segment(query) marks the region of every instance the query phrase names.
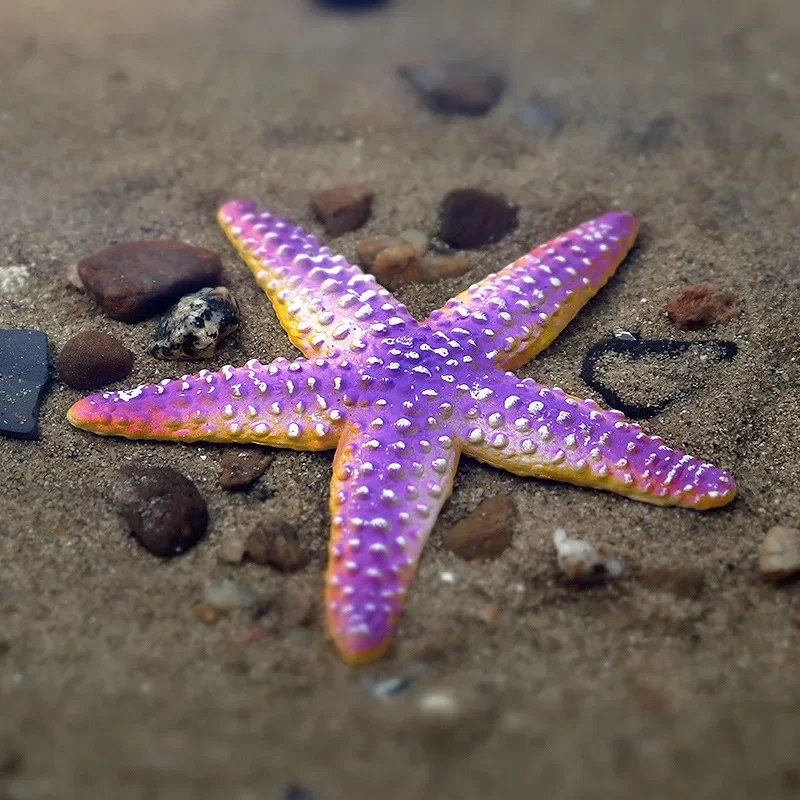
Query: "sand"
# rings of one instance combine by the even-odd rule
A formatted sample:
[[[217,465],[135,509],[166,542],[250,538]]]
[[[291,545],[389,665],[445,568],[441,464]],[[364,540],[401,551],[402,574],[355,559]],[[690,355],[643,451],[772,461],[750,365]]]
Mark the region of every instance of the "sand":
[[[362,181],[377,191],[372,219],[363,230],[335,242],[351,258],[359,237],[418,227],[435,234],[438,201],[450,189],[470,184],[502,193],[521,207],[517,233],[472,255],[471,273],[430,286],[407,286],[398,295],[419,318],[534,245],[606,207],[627,207],[643,220],[640,243],[609,285],[549,349],[519,372],[587,396],[579,371],[585,350],[620,326],[650,338],[725,338],[740,347],[735,360],[708,368],[702,389],[647,422],[646,429],[735,473],[740,497],[727,509],[705,514],[648,506],[607,494],[512,476],[466,460],[424,556],[396,646],[380,664],[355,670],[340,663],[319,621],[290,625],[276,612],[286,591],[320,593],[325,557],[330,454],[279,453],[254,493],[226,494],[217,482],[223,448],[105,440],[70,428],[64,412],[80,394],[54,381],[43,405],[39,441],[0,440],[0,796],[3,800],[128,798],[282,798],[296,784],[320,800],[393,798],[798,797],[799,585],[768,586],[758,576],[757,545],[772,524],[800,525],[798,190],[800,6],[793,0],[606,0],[398,0],[380,13],[361,16],[322,14],[301,0],[72,0],[0,2],[0,266],[23,265],[29,275],[0,300],[0,326],[41,328],[56,352],[73,333],[92,329],[112,333],[136,354],[131,386],[184,371],[146,355],[155,322],[131,326],[112,321],[62,277],[69,264],[116,240],[175,236],[219,252],[243,314],[243,334],[222,349],[211,366],[294,355],[267,302],[214,223],[216,205],[232,196],[251,196],[319,233],[308,206],[309,192],[341,182]],[[184,557],[161,563],[133,543],[107,498],[120,466],[129,461],[172,466],[193,479],[208,501],[212,521],[208,540]],[[490,117],[444,120],[421,108],[394,68],[408,60],[475,55],[508,71],[510,90]],[[223,536],[248,530],[268,510],[295,520],[312,560],[300,574],[286,577],[259,565],[221,566],[216,559]],[[486,496],[508,494],[518,509],[513,547],[492,564],[469,565],[441,548],[441,534]],[[578,590],[560,580],[550,539],[557,526],[609,548],[626,563],[626,576],[606,586]],[[665,313],[666,301],[690,283],[715,282],[736,296],[742,312],[718,331],[677,333]],[[205,626],[192,615],[207,580],[232,577],[265,597],[263,620],[244,610]],[[519,128],[516,117],[531,94],[552,97],[567,113],[563,131],[554,137]],[[409,682],[406,690],[382,700],[373,693],[389,677]]]

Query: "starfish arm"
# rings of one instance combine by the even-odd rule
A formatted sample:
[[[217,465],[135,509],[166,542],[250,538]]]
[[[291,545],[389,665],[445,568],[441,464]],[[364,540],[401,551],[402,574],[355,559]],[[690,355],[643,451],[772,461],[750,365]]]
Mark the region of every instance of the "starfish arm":
[[[579,311],[607,282],[632,247],[638,231],[638,222],[628,212],[610,212],[542,245],[448,301],[444,307],[431,315],[428,324],[433,330],[443,330],[466,346],[482,350],[498,366],[504,369],[517,369],[550,344]]]
[[[80,400],[69,409],[67,417],[71,425],[102,435],[120,436],[131,439],[150,439],[189,442],[198,440],[225,443],[252,443],[303,450],[323,450],[335,447],[345,421],[352,392],[358,388],[349,369],[319,359],[312,362],[301,358],[293,362],[279,358],[267,367],[254,360],[238,370],[227,365],[214,374],[204,369],[197,374],[125,391],[99,393]]]
[[[735,497],[735,486],[732,476],[709,464],[666,446],[660,437],[646,435],[639,426],[626,422],[621,412],[604,410],[591,400],[583,400],[567,395],[559,388],[547,389],[530,380],[518,380],[509,374],[486,381],[487,388],[477,391],[459,432],[465,453],[492,465],[520,475],[548,478],[611,491],[642,501],[660,505],[674,505],[701,510],[725,505]]]
[[[223,206],[218,213],[219,223],[248,266],[272,303],[280,321],[294,345],[309,357],[332,354],[336,350],[356,353],[366,349],[368,340],[385,335],[401,335],[418,324],[396,300],[375,279],[319,243],[317,239],[286,220],[259,209],[252,203],[233,201]]]
[[[390,429],[399,425],[402,431],[406,421],[401,418],[377,431],[354,425],[347,425],[336,452],[330,502],[332,521],[326,588],[326,605],[329,628],[342,657],[349,663],[368,663],[380,657],[390,645],[404,608],[406,598],[423,546],[443,504],[450,495],[460,453],[450,437],[440,435],[433,443],[412,435],[413,427],[398,438],[401,449],[390,443]]]

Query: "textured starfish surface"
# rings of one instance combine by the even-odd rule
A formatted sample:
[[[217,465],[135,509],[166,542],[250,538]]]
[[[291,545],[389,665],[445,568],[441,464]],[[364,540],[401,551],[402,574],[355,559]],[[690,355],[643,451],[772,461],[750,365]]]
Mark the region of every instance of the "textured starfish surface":
[[[97,394],[77,402],[67,413],[72,425],[101,434],[145,439],[252,443],[303,450],[335,449],[330,499],[332,521],[325,597],[329,628],[344,660],[356,664],[379,658],[392,641],[424,543],[450,493],[461,453],[520,475],[554,479],[610,491],[650,503],[705,509],[729,503],[736,490],[731,476],[705,462],[668,447],[616,412],[510,373],[548,345],[616,270],[635,240],[639,223],[627,212],[610,212],[552,240],[469,288],[421,323],[373,279],[289,222],[243,201],[223,205],[218,219],[273,304],[283,327],[306,358],[208,371],[126,391]]]

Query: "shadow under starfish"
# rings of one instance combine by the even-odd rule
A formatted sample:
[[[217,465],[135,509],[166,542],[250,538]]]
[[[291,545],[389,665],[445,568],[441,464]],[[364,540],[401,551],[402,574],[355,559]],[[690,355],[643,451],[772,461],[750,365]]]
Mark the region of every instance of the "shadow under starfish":
[[[510,373],[545,348],[612,275],[635,241],[639,223],[627,212],[611,212],[554,239],[461,293],[421,324],[376,281],[288,221],[237,200],[220,208],[218,219],[273,304],[282,325],[305,358],[262,365],[258,361],[121,392],[95,394],[74,404],[67,415],[73,425],[96,433],[138,439],[251,443],[302,450],[336,449],[330,495],[331,531],[326,591],[327,622],[342,657],[349,663],[367,663],[380,657],[391,644],[424,543],[451,491],[461,453],[520,475],[552,479],[608,490],[645,502],[702,509],[726,505],[736,494],[733,478],[712,465],[665,446],[659,437],[649,436],[618,413]]]

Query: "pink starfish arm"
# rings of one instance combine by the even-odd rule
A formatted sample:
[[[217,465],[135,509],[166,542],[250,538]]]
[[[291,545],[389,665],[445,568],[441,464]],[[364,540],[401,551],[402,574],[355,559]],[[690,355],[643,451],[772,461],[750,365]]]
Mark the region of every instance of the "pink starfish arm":
[[[638,425],[625,422],[622,412],[602,410],[595,402],[572,397],[558,388],[546,388],[529,379],[519,380],[510,374],[494,376],[472,395],[477,399],[468,404],[458,431],[465,454],[516,474],[553,479],[606,490],[658,505],[674,505],[701,510],[725,505],[734,498],[735,486],[732,476],[710,464],[665,446],[661,437],[646,435]]]
[[[431,314],[428,325],[433,329],[446,331],[485,353],[502,369],[517,369],[550,344],[579,311],[606,283],[629,252],[638,232],[638,222],[628,212],[610,212],[546,243],[448,301],[443,308]]]
[[[442,506],[450,495],[460,453],[452,438],[438,425],[431,431],[430,421],[422,423],[385,409],[377,419],[381,424],[358,427],[347,425],[336,452],[330,500],[332,522],[326,588],[326,605],[329,628],[344,660],[350,663],[366,663],[376,660],[390,645],[405,605],[407,595],[422,549]],[[417,427],[424,424],[429,433],[420,432]]]
[[[335,351],[358,353],[367,347],[369,341],[384,335],[400,335],[406,325],[414,322],[404,306],[397,301],[369,275],[320,244],[318,240],[290,222],[258,208],[254,203],[231,201],[219,210],[218,221],[271,301],[281,323],[294,345],[310,358],[320,355],[330,355]]]
[[[197,374],[125,391],[99,393],[77,401],[68,412],[68,420],[76,427],[103,435],[114,435],[134,439],[151,439],[190,442],[199,440],[224,443],[253,443],[304,450],[322,450],[334,448],[357,390],[357,381],[347,368],[329,361],[298,359],[293,363],[281,358],[265,366],[254,360],[237,369],[227,366],[215,373],[204,370]]]

